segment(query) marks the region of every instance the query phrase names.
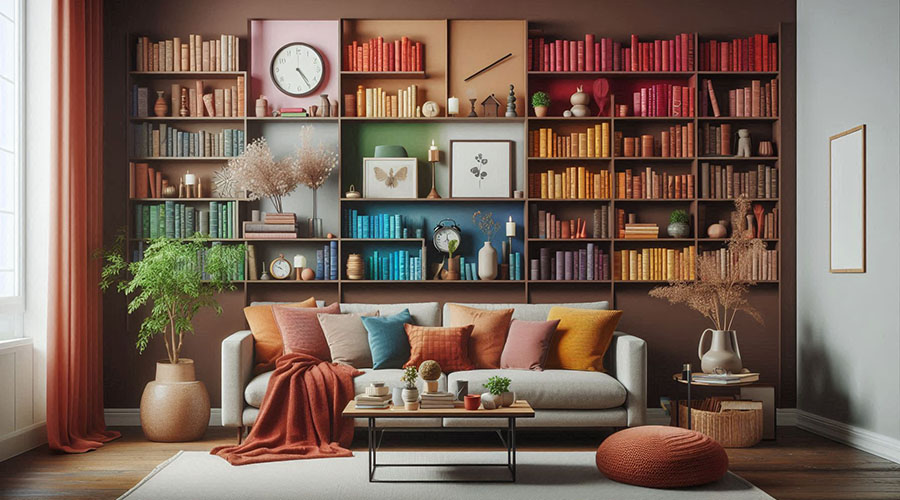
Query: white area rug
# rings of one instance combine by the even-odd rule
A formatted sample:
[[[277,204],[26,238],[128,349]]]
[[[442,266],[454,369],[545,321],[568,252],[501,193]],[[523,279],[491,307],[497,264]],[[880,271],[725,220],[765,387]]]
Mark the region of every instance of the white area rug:
[[[692,500],[756,500],[773,498],[731,472],[720,481],[706,486],[676,490],[658,490],[625,485],[606,479],[596,469],[594,452],[518,452],[518,483],[407,483],[369,483],[367,479],[367,457],[365,452],[355,452],[355,457],[288,461],[238,466],[232,466],[223,459],[203,452],[180,452],[161,465],[120,498],[129,500],[158,499],[268,499],[277,498],[322,499],[334,498],[344,500],[381,498],[398,500],[491,499],[513,498],[517,500],[541,499]],[[379,453],[379,463],[412,462],[505,463],[505,453],[463,452],[384,452]],[[421,478],[495,477],[506,470],[502,468],[464,470],[449,468],[386,468],[376,470],[376,478]]]

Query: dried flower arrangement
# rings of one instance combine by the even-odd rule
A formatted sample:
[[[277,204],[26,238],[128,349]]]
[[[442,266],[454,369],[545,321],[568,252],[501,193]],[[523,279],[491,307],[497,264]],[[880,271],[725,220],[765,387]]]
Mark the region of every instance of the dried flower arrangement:
[[[270,200],[278,213],[282,213],[282,198],[290,193],[296,188],[299,181],[296,172],[286,160],[276,161],[265,138],[258,138],[248,145],[241,156],[229,160],[224,170],[216,175],[215,182],[217,192],[223,195],[225,191],[232,192],[237,188],[247,189],[249,198],[254,200],[264,197]]]
[[[301,128],[299,148],[290,159],[292,170],[296,172],[298,182],[306,186],[313,191],[313,219],[317,218],[317,191],[325,182],[337,165],[338,155],[333,151],[327,149],[321,141],[314,145],[312,137],[313,131],[311,126],[306,125]]]
[[[749,236],[747,229],[746,216],[750,208],[750,201],[744,197],[740,197],[735,200],[735,210],[732,214],[732,235],[726,244],[731,264],[723,269],[715,257],[699,257],[697,265],[697,280],[673,282],[667,286],[657,287],[650,291],[650,296],[667,300],[673,304],[682,304],[697,311],[712,322],[716,330],[730,330],[737,312],[744,312],[762,325],[763,321],[759,313],[747,300],[748,288],[755,284],[751,272],[754,256],[762,252],[765,248],[763,241]]]
[[[473,223],[477,224],[479,228],[485,236],[486,241],[491,242],[495,233],[500,229],[500,224],[495,221],[491,212],[485,213],[480,210],[474,212],[472,218]]]

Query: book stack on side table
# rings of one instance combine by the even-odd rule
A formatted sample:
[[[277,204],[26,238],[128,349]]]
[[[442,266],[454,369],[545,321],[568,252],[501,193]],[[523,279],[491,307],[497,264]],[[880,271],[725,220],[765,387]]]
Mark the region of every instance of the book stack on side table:
[[[390,407],[391,403],[390,387],[385,386],[383,382],[372,382],[366,389],[365,394],[360,394],[355,397],[356,408],[364,409],[386,409]]]
[[[722,385],[751,383],[759,380],[759,373],[720,374],[709,374],[704,373],[693,375],[691,378],[692,382],[698,383]]]
[[[292,213],[266,213],[263,221],[244,221],[243,226],[244,238],[249,239],[297,239],[296,214]]]
[[[454,408],[457,402],[454,395],[448,392],[436,392],[432,393],[426,392],[421,394],[421,402],[420,409],[445,409]]]

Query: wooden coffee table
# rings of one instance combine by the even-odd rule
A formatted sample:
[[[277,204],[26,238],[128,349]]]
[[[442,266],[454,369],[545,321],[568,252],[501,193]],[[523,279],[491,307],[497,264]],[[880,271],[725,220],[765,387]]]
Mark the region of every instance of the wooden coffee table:
[[[512,406],[489,410],[467,410],[463,408],[406,410],[402,409],[357,409],[354,401],[350,401],[342,413],[345,418],[366,418],[368,422],[368,473],[370,482],[516,482],[516,418],[533,418],[535,414],[529,403],[524,400],[518,400]],[[415,418],[472,418],[476,419],[505,418],[509,421],[504,435],[503,429],[487,428],[471,428],[467,427],[461,430],[489,430],[497,433],[506,448],[507,454],[507,464],[465,463],[441,463],[377,464],[377,452],[386,429],[382,427],[380,438],[375,424],[378,418],[406,419]],[[375,478],[375,472],[378,467],[442,467],[445,466],[476,467],[506,467],[510,474],[509,479],[489,480],[478,479],[468,480],[454,479],[450,480],[434,479],[407,480],[401,479],[390,479],[380,480]],[[454,431],[460,429],[436,428],[418,428],[414,431]],[[390,430],[404,430],[400,428],[390,428]]]

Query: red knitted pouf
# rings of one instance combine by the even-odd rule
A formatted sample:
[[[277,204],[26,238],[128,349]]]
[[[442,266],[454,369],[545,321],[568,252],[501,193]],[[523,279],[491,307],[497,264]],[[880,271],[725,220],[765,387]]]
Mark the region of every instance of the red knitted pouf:
[[[671,488],[695,486],[717,481],[726,474],[728,466],[728,457],[723,447],[709,437],[701,433],[676,427],[660,426],[642,426],[619,431],[608,437],[599,447],[596,454],[596,463],[600,472],[610,479],[627,484],[657,488]]]

